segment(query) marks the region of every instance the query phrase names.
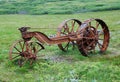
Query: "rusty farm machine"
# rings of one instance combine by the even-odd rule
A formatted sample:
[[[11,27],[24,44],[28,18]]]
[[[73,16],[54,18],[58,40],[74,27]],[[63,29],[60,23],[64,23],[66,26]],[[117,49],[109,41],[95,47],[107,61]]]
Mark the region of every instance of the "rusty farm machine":
[[[64,21],[58,26],[56,36],[51,38],[44,34],[44,33],[36,31],[27,31],[31,28],[29,27],[23,27],[19,28],[20,33],[21,31],[22,39],[18,40],[12,44],[12,46],[10,48],[9,55],[9,59],[12,60],[18,59],[19,61],[18,60],[19,65],[23,65],[25,62],[25,61],[29,60],[31,64],[35,59],[36,61],[37,55],[41,50],[45,49],[43,45],[45,43],[52,45],[53,44],[57,44],[60,50],[61,49],[63,51],[67,51],[70,45],[72,44],[73,49],[76,45],[83,56],[89,56],[89,53],[92,52],[98,51],[102,52],[106,51],[107,48],[109,43],[110,36],[108,27],[104,21],[100,19],[96,19],[92,18],[93,19],[89,19],[83,22],[82,22],[77,19],[69,19]],[[31,39],[33,38],[37,39],[34,41]],[[21,61],[21,60],[23,60],[22,64]]]

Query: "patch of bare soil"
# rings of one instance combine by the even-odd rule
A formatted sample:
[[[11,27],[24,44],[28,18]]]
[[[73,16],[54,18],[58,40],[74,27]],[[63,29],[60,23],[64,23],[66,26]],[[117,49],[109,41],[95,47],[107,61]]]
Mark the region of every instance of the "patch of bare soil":
[[[68,56],[58,55],[48,55],[50,56],[46,56],[42,57],[42,59],[46,59],[51,61],[54,62],[66,62],[71,63],[77,61],[77,60],[72,57]]]

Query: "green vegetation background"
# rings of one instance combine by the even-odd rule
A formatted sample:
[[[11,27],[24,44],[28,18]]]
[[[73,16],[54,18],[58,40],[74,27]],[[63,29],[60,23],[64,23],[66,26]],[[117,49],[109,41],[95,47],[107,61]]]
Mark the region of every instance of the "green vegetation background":
[[[47,14],[71,14],[84,12],[97,11],[119,10],[120,8],[120,0],[0,0],[0,14],[30,14],[34,15]]]
[[[119,7],[120,1],[118,0],[62,0],[64,1],[56,0],[0,0],[0,13],[3,14],[3,15],[0,15],[0,82],[120,82],[120,9],[119,11],[120,5]],[[99,18],[105,21],[109,28],[110,32],[110,43],[106,53],[102,54],[97,53],[92,55],[89,57],[83,57],[79,52],[77,48],[73,51],[72,49],[69,49],[68,52],[62,52],[56,45],[48,46],[50,45],[45,45],[45,50],[41,51],[39,55],[42,55],[46,58],[38,58],[36,62],[32,65],[27,64],[20,68],[17,64],[17,62],[16,61],[12,62],[9,60],[9,49],[12,44],[16,40],[20,39],[21,35],[17,28],[19,28],[23,26],[29,26],[33,28],[51,28],[49,29],[37,29],[35,30],[40,31],[48,35],[52,34],[56,34],[58,25],[64,20],[70,18],[75,18],[80,20],[83,21],[89,18]],[[49,14],[47,15],[29,15],[31,14]],[[89,11],[99,11],[97,12],[87,12]],[[27,14],[25,15],[20,15],[22,14]],[[50,29],[52,28],[56,28],[56,29]],[[36,29],[31,29],[32,31]],[[5,14],[10,14],[8,15],[4,15]],[[113,11],[108,11],[111,10]]]

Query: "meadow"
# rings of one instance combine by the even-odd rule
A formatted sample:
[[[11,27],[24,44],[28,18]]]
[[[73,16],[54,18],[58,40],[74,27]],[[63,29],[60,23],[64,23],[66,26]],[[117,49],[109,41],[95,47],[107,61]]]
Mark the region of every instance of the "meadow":
[[[80,13],[89,12],[94,11],[92,12],[102,11],[119,10],[120,8],[120,1],[118,0],[0,0],[0,14],[29,14],[33,15],[54,14],[69,14]]]
[[[120,82],[120,10],[114,10],[114,11],[94,12],[81,13],[77,14],[51,15],[16,15],[0,15],[0,66],[0,82]],[[19,67],[15,62],[11,62],[9,59],[9,49],[12,44],[16,40],[20,39],[21,35],[17,28],[19,28],[23,26],[28,26],[34,28],[50,28],[48,29],[31,29],[32,31],[35,30],[40,31],[48,35],[52,34],[56,34],[58,25],[64,20],[69,19],[71,18],[75,18],[80,20],[83,21],[90,18],[99,18],[105,21],[109,28],[110,32],[110,41],[109,46],[107,50],[104,54],[101,54],[97,53],[89,57],[83,57],[80,53],[77,48],[73,51],[74,50],[70,49],[66,52],[62,52],[56,45],[49,46],[51,45],[43,45],[45,46],[45,50],[41,51],[40,54],[45,56],[42,58],[38,58],[36,62],[32,65],[27,65],[27,64],[22,67]],[[57,29],[52,29],[55,28]]]

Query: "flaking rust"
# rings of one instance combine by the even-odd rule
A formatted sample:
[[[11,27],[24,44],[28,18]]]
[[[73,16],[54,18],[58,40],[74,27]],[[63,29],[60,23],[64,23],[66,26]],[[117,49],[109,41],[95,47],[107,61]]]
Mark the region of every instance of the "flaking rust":
[[[107,48],[109,43],[110,36],[108,27],[103,20],[99,19],[92,19],[94,18],[84,21],[83,23],[77,19],[69,19],[62,22],[58,27],[57,32],[55,37],[51,37],[51,38],[44,34],[44,33],[36,31],[31,31],[33,32],[27,31],[32,28],[28,27],[23,27],[19,28],[20,33],[21,31],[22,39],[15,42],[14,42],[10,48],[9,56],[10,60],[13,60],[18,59],[18,64],[21,66],[27,62],[28,62],[28,60],[31,65],[37,58],[38,57],[37,54],[41,54],[39,52],[44,49],[45,49],[43,45],[43,44],[47,44],[51,45],[53,44],[57,44],[59,48],[63,51],[67,51],[70,46],[72,46],[72,49],[74,49],[76,45],[83,56],[89,56],[89,52],[98,52],[98,51],[102,52],[106,51]],[[33,38],[36,39],[34,42]]]

